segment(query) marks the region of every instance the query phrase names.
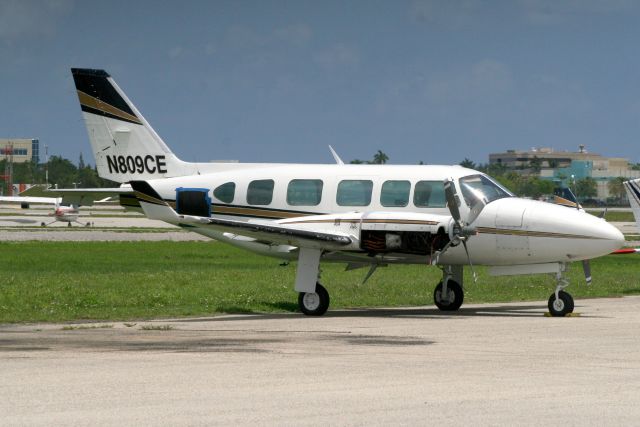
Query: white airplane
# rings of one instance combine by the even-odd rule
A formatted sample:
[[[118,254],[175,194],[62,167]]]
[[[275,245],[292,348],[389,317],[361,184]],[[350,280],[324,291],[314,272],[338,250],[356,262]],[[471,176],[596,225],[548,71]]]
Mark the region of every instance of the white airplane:
[[[18,196],[0,196],[0,202],[11,203],[16,203],[27,207],[31,204],[49,204],[54,205],[54,211],[48,216],[53,216],[54,220],[48,223],[42,222],[41,226],[47,226],[55,222],[66,222],[70,228],[73,222],[90,227],[91,223],[83,224],[77,220],[80,214],[79,208],[83,206],[96,205],[108,202],[117,197],[121,206],[129,210],[140,210],[140,206],[133,194],[133,190],[129,184],[123,184],[119,187],[113,188],[104,188],[64,189],[52,188],[42,189],[37,186],[32,187],[23,192]],[[48,197],[34,196],[30,194],[50,194],[55,197]]]
[[[637,229],[640,233],[640,179],[636,179],[623,182],[632,210],[635,220]],[[618,253],[636,253],[640,252],[640,248],[623,248],[615,252]]]
[[[569,263],[582,260],[587,281],[591,281],[588,260],[611,253],[623,245],[625,237],[612,225],[581,210],[517,197],[485,174],[457,166],[345,165],[336,154],[334,165],[293,164],[186,163],[176,157],[108,74],[104,70],[72,69],[73,76],[99,175],[117,182],[130,182],[137,200],[148,217],[165,221],[214,239],[269,256],[298,261],[295,286],[301,311],[308,315],[323,315],[330,303],[329,293],[319,282],[320,262],[345,262],[349,269],[368,266],[370,270],[365,280],[380,266],[391,264],[417,264],[440,267],[443,278],[434,289],[435,306],[444,311],[456,311],[463,303],[463,266],[486,265],[493,276],[546,273],[555,275],[556,287],[547,304],[552,316],[565,316],[574,310],[574,299],[563,290],[569,285],[565,275]]]
[[[46,197],[20,196],[0,196],[0,202],[9,203],[17,203],[22,205],[37,204],[49,204],[54,205],[54,211],[48,215],[54,217],[54,220],[48,223],[42,222],[41,226],[46,226],[56,222],[66,222],[70,228],[73,222],[84,225],[78,221],[79,213],[78,209],[72,205],[66,206],[62,204],[62,198]]]

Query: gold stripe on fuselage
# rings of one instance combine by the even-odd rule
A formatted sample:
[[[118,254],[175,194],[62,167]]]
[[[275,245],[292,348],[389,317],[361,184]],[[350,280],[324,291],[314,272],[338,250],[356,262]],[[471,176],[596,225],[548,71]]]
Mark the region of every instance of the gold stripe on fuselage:
[[[512,229],[504,229],[484,227],[479,227],[475,230],[480,234],[491,234],[508,235],[528,237],[537,237],[560,238],[589,239],[594,239],[601,240],[604,238],[592,236],[580,235],[561,233],[557,233],[537,231],[520,230]]]

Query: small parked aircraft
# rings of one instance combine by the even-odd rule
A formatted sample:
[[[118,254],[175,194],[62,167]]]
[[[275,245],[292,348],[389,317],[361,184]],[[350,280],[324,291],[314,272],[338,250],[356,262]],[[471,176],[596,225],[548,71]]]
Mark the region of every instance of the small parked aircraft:
[[[54,205],[54,211],[48,215],[54,217],[53,221],[48,223],[42,222],[41,226],[46,226],[56,222],[66,222],[70,228],[73,222],[84,225],[78,221],[79,213],[78,209],[73,206],[66,206],[62,205],[62,198],[46,197],[20,196],[0,196],[0,202],[11,203],[17,203],[24,206],[28,206],[30,204],[47,204]]]
[[[165,221],[217,240],[270,256],[298,261],[295,286],[301,311],[308,315],[323,315],[329,306],[329,293],[319,282],[320,262],[345,262],[349,268],[369,267],[367,278],[379,267],[391,264],[417,264],[440,267],[443,279],[434,288],[434,302],[442,311],[456,311],[463,303],[463,266],[486,265],[492,275],[553,274],[557,283],[549,299],[548,306],[552,316],[565,316],[574,310],[574,299],[564,290],[568,284],[565,273],[570,262],[583,262],[587,282],[591,281],[589,259],[609,254],[624,245],[624,236],[612,225],[579,209],[519,198],[483,173],[457,166],[346,165],[334,152],[335,165],[213,163],[186,163],[177,158],[108,74],[103,70],[71,69],[100,177],[123,183],[130,182],[137,200],[148,217]]]
[[[54,212],[48,215],[53,216],[54,220],[48,223],[42,222],[41,226],[45,227],[55,222],[66,222],[69,227],[75,222],[81,225],[90,226],[90,222],[83,224],[78,221],[80,207],[108,202],[115,198],[119,198],[120,205],[132,210],[140,210],[140,206],[134,196],[130,185],[123,183],[120,187],[112,188],[61,189],[55,188],[42,189],[37,185],[21,193],[21,196],[0,196],[0,202],[19,204],[24,207],[28,207],[31,204],[47,204],[54,205]],[[34,196],[29,194],[49,194],[55,197],[50,197]],[[134,204],[130,203],[133,198]]]

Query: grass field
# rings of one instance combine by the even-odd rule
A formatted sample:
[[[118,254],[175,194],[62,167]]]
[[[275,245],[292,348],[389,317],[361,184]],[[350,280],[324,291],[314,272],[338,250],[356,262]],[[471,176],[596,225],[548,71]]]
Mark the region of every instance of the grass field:
[[[635,222],[635,219],[631,211],[607,211],[605,215],[605,219],[610,222]],[[604,208],[598,209],[587,209],[587,212],[591,214],[596,216],[600,216]]]
[[[297,295],[293,289],[295,264],[280,266],[278,260],[259,256],[215,242],[0,242],[0,323],[91,319],[96,320],[121,320],[181,316],[208,315],[218,313],[277,312],[297,310]],[[365,269],[345,272],[343,264],[323,264],[323,283],[331,293],[331,309],[357,307],[431,305],[434,286],[441,279],[438,268],[419,266],[394,266],[379,269],[365,285],[360,284],[366,273]],[[577,298],[640,294],[640,258],[635,255],[605,257],[592,262],[594,283],[590,288],[584,285],[581,267],[578,263],[570,271],[571,286],[568,290]],[[475,285],[467,273],[465,303],[546,300],[554,288],[554,280],[548,275],[537,276],[489,277],[484,268],[478,268],[479,280]]]

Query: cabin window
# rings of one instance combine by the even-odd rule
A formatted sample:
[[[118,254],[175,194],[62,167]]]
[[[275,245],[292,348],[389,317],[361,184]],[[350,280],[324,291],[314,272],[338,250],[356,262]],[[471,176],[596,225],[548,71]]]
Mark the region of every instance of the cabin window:
[[[442,208],[446,207],[446,200],[443,181],[420,181],[416,183],[414,191],[414,206],[419,207]]]
[[[249,183],[247,194],[247,203],[251,205],[269,205],[272,201],[274,185],[274,180],[256,180]]]
[[[371,198],[373,185],[372,181],[368,180],[344,180],[339,183],[337,191],[336,201],[339,206],[367,206],[371,203]]]
[[[380,202],[382,206],[389,207],[403,207],[408,205],[410,190],[411,185],[409,181],[385,181],[382,186],[380,197]]]
[[[287,190],[287,204],[294,206],[316,206],[320,204],[322,194],[323,184],[323,180],[305,179],[295,179],[290,181]]]
[[[235,192],[235,186],[236,186],[234,182],[228,182],[221,185],[214,189],[213,196],[224,203],[232,203],[234,198]]]

